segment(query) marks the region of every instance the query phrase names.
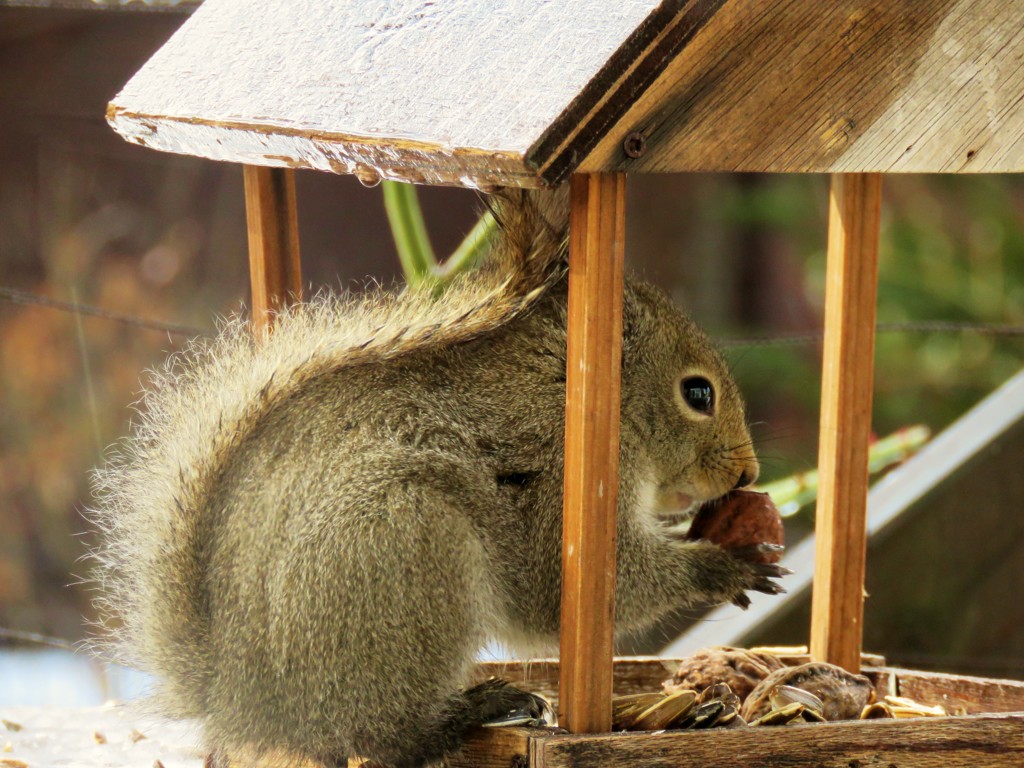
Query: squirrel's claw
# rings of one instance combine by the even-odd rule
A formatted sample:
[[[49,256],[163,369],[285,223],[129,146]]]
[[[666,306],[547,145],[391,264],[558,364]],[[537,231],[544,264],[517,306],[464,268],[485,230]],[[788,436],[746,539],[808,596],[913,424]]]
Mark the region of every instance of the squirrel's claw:
[[[506,727],[520,725],[536,726],[551,725],[555,720],[554,712],[550,703],[544,697],[517,688],[504,680],[492,678],[467,690],[464,695],[477,707],[480,719],[478,723],[485,727]]]
[[[730,602],[745,611],[750,606],[751,602],[750,598],[744,593],[739,593],[733,597]]]
[[[728,550],[731,555],[738,559],[743,561],[746,567],[749,580],[744,590],[755,591],[770,595],[786,594],[787,590],[781,585],[772,580],[792,574],[792,570],[776,563],[763,562],[760,558],[766,555],[776,555],[785,550],[783,546],[771,543],[762,543],[754,545],[732,548]],[[741,593],[733,598],[730,602],[745,610],[750,604],[750,599],[745,593]]]
[[[766,578],[759,578],[751,588],[756,591],[771,595],[784,594],[788,591],[781,585]]]
[[[527,699],[504,714],[481,723],[482,727],[540,726],[547,726],[555,722],[554,712],[550,702],[540,696],[530,693],[526,693]]]

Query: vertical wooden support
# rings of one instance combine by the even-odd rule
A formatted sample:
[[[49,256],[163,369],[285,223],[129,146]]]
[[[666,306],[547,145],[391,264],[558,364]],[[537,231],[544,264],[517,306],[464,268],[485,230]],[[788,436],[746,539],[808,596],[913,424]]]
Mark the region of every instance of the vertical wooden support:
[[[294,170],[246,165],[244,169],[244,179],[249,249],[252,298],[252,318],[254,333],[269,331],[274,311],[301,299],[301,275]]]
[[[619,427],[624,239],[624,175],[602,173],[572,176],[571,187],[567,395],[564,492],[560,688],[560,725],[577,734],[610,731],[611,713],[617,499],[619,459]]]
[[[881,183],[881,174],[838,174],[832,176],[827,259],[824,351],[819,452],[820,487],[817,510],[815,567],[812,602],[811,651],[813,658],[833,663],[855,672],[859,670],[862,636],[866,535],[865,514],[868,479],[868,453],[871,425]]]

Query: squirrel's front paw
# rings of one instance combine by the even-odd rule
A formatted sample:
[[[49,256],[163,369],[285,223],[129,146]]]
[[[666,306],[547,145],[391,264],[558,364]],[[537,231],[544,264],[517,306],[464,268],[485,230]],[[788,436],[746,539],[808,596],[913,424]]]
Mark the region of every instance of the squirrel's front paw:
[[[773,595],[786,593],[786,589],[772,579],[790,575],[793,571],[776,563],[764,562],[767,557],[780,555],[785,547],[771,543],[761,543],[754,545],[726,549],[725,551],[742,564],[741,570],[743,583],[742,590],[731,597],[730,602],[745,610],[751,604],[750,598],[744,593],[751,590]]]

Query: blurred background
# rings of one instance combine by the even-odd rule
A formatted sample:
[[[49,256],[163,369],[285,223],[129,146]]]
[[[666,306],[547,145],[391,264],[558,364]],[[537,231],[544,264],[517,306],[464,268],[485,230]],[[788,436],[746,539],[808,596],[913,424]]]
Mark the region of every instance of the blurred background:
[[[121,141],[104,122],[105,104],[182,22],[195,3],[98,3],[0,2],[0,628],[75,642],[85,635],[92,611],[83,555],[92,536],[81,511],[90,505],[90,469],[101,463],[104,449],[129,430],[133,404],[146,372],[194,335],[213,332],[217,317],[243,310],[249,291],[241,167],[150,151]],[[627,263],[667,291],[725,346],[754,421],[765,481],[816,465],[827,184],[825,176],[678,175],[631,178],[628,193]],[[1016,176],[899,176],[885,179],[873,429],[878,436],[921,423],[937,434],[1023,367],[1024,356],[1024,179]],[[972,468],[947,481],[895,535],[878,561],[870,559],[866,646],[894,661],[947,671],[1024,678],[1024,617],[1013,589],[1024,579],[1024,440],[1018,427],[980,454]],[[297,181],[304,282],[310,289],[357,290],[371,277],[389,285],[401,279],[380,193],[351,178],[300,170]],[[101,700],[110,690],[83,657],[12,636],[0,638],[0,703],[68,702],[70,684],[82,701]],[[436,252],[451,251],[484,208],[475,192],[425,187],[419,194]],[[798,613],[762,641],[807,642],[806,616]],[[793,540],[811,529],[814,510],[803,510],[788,526]],[[671,637],[664,627],[633,649],[651,652]],[[960,530],[984,531],[966,552]],[[946,508],[940,524],[929,510]]]

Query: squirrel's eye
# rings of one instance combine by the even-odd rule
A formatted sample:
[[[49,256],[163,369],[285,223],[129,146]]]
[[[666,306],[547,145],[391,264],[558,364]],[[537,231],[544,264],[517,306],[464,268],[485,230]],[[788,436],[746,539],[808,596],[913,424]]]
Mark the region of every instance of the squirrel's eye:
[[[714,406],[714,390],[712,385],[707,379],[697,376],[684,378],[681,384],[681,391],[684,401],[693,409],[704,414],[711,414]]]

